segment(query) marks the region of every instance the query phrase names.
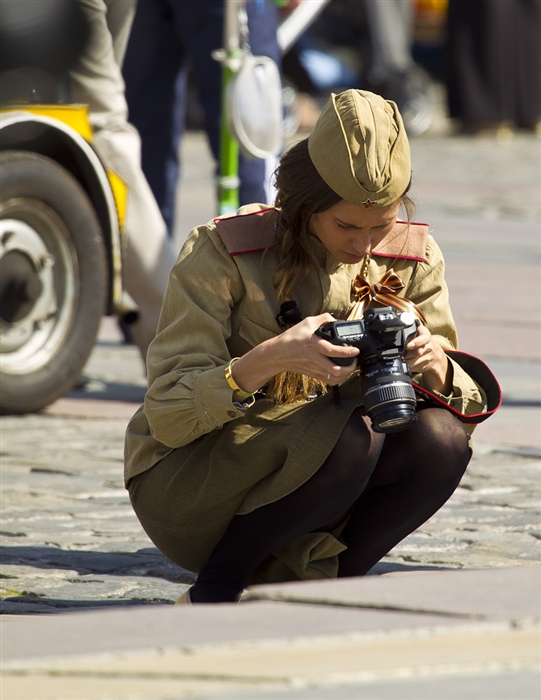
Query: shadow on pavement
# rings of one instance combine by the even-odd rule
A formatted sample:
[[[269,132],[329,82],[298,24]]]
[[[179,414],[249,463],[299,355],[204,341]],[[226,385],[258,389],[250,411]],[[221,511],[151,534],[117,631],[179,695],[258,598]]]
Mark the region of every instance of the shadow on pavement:
[[[541,407],[541,400],[516,399],[506,398],[504,394],[502,402],[502,406],[513,407],[536,408]]]
[[[109,382],[103,381],[97,382],[93,381],[80,388],[77,388],[64,395],[64,398],[75,399],[90,399],[106,401],[119,401],[137,404],[143,403],[146,390],[144,386],[133,384],[118,382]]]
[[[91,598],[87,600],[75,600],[48,598],[33,595],[14,596],[0,602],[0,614],[19,615],[27,615],[60,613],[130,607],[146,605],[172,604],[171,599],[142,599],[138,598],[102,600]]]
[[[98,574],[106,574],[118,576],[158,577],[175,583],[180,582],[186,576],[187,572],[166,559],[155,547],[141,549],[134,553],[120,552],[106,552],[82,550],[64,550],[56,547],[38,546],[15,546],[11,547],[3,546],[0,550],[0,559],[4,567],[11,565],[31,567],[39,569],[60,569],[74,571],[79,575]]]

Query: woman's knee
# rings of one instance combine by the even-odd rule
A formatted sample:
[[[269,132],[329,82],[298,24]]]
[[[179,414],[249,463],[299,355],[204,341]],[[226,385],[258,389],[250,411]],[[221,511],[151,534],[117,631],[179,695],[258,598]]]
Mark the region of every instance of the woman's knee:
[[[382,456],[374,475],[373,485],[388,485],[413,478],[421,478],[424,483],[430,483],[432,488],[437,490],[441,487],[446,490],[459,482],[469,462],[470,454],[467,434],[462,424],[448,411],[442,408],[422,407],[418,412],[418,421],[413,427],[387,436]]]
[[[376,465],[383,443],[383,436],[375,433],[371,430],[365,418],[360,410],[356,409],[345,426],[330,454],[320,468],[318,472],[322,486],[334,490],[341,490],[345,488],[357,488],[369,479]]]
[[[420,437],[425,445],[435,450],[454,451],[458,453],[467,452],[468,444],[468,435],[464,426],[451,412],[443,408],[428,408],[418,411],[418,427],[422,434]]]
[[[431,465],[437,465],[437,469],[431,469],[435,477],[445,480],[459,480],[463,474],[469,462],[471,454],[468,435],[464,426],[451,412],[442,408],[431,408],[418,411],[419,443],[422,453],[426,455]]]

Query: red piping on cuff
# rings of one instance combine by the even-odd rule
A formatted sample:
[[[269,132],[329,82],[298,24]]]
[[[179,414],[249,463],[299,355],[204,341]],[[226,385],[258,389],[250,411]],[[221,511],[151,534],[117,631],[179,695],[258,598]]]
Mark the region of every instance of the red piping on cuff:
[[[500,408],[502,401],[502,392],[498,381],[487,365],[477,357],[460,351],[444,351],[461,367],[483,388],[487,397],[487,410],[481,413],[467,415],[456,410],[432,392],[412,382],[414,389],[421,395],[453,413],[462,422],[468,424],[479,424],[488,418]]]

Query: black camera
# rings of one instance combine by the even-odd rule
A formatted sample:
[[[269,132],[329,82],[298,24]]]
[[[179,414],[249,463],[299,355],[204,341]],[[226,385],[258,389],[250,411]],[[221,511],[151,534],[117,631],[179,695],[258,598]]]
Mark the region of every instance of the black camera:
[[[315,334],[336,345],[357,347],[360,351],[358,356],[351,358],[332,358],[336,364],[344,366],[358,360],[360,372],[362,393],[367,414],[371,419],[373,428],[376,432],[387,433],[397,432],[410,427],[417,422],[415,393],[411,380],[411,373],[403,357],[407,343],[416,335],[419,322],[411,312],[398,313],[391,307],[367,309],[362,320],[329,322],[318,329]]]

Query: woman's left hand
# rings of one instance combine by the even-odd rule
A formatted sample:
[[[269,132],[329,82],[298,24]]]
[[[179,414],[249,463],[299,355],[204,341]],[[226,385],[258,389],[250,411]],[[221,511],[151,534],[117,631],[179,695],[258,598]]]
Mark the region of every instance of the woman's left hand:
[[[445,395],[452,392],[452,369],[444,350],[434,339],[428,328],[421,324],[418,329],[417,335],[406,346],[405,360],[412,373],[422,373],[424,377],[424,382],[428,389],[437,391]]]

